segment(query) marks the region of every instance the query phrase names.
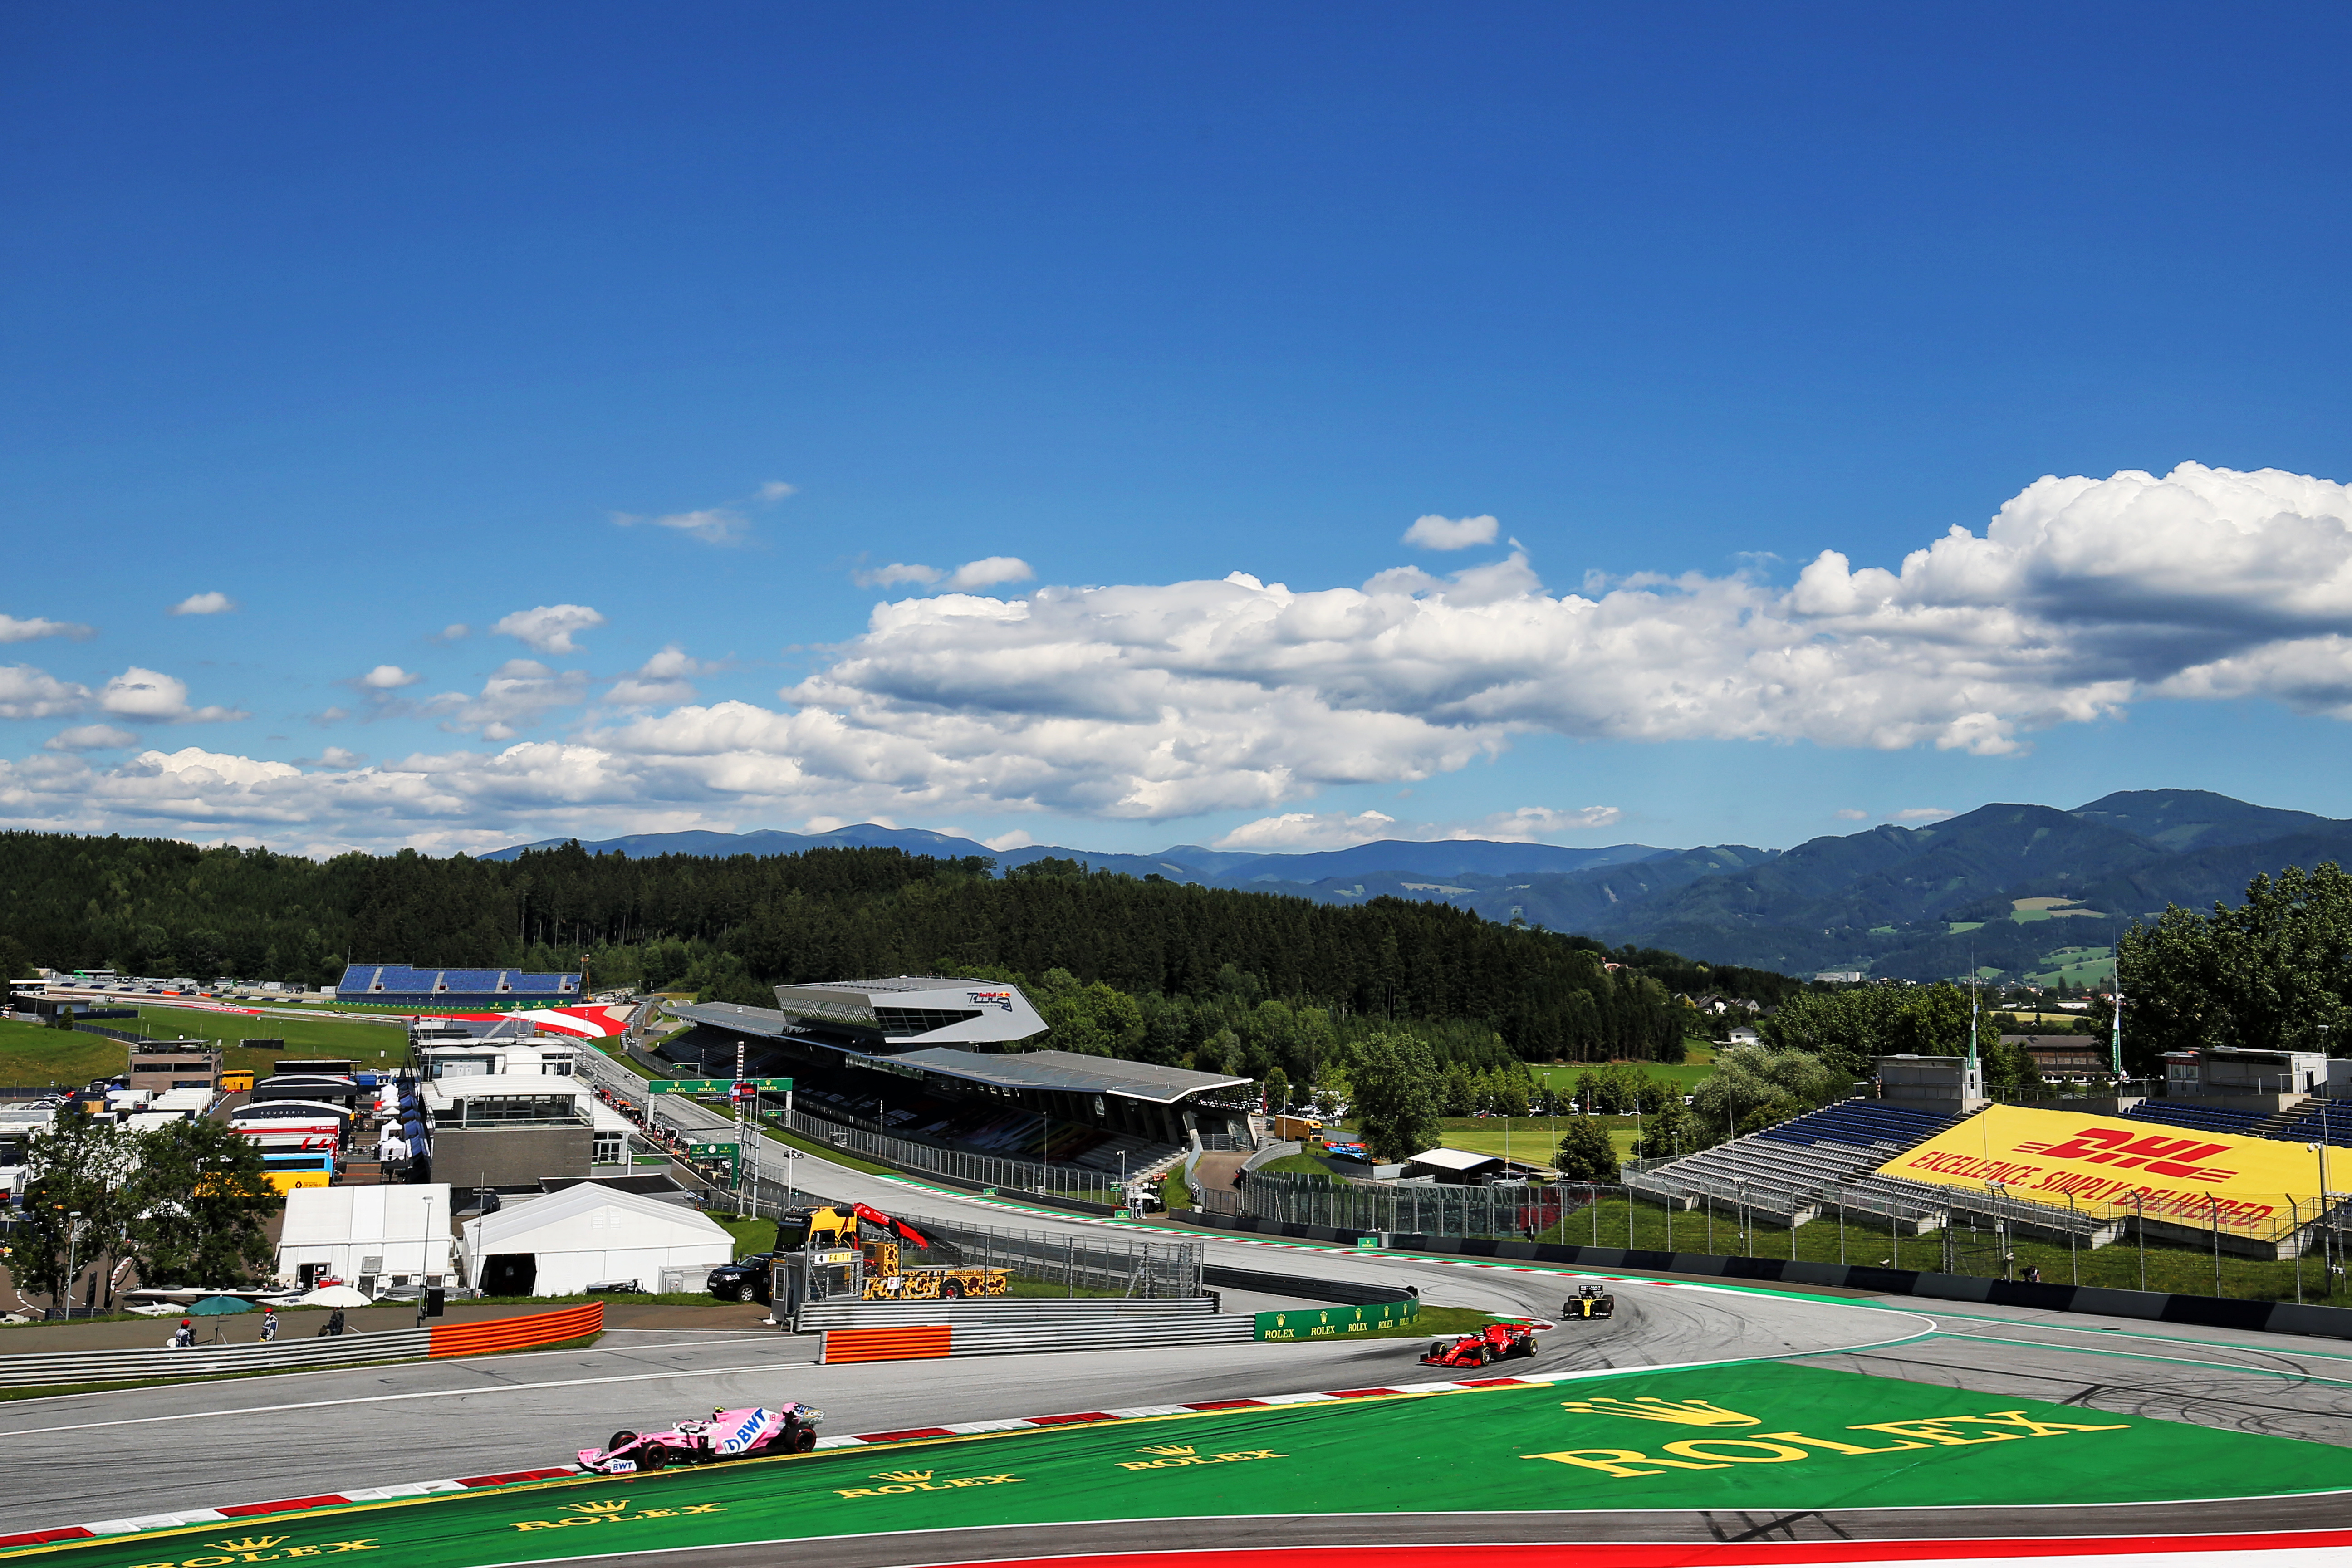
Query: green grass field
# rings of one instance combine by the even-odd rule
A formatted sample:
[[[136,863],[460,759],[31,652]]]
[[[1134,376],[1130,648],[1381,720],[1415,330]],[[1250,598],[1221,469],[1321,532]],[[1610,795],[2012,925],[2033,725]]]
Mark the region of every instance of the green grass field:
[[[395,1064],[405,1058],[406,1034],[399,1027],[327,1018],[280,1019],[150,1005],[139,1009],[137,1018],[99,1020],[101,1026],[161,1039],[193,1038],[222,1043],[226,1068],[269,1072],[278,1059],[275,1052],[239,1049],[236,1042],[246,1037],[285,1039],[289,1055],[349,1058],[365,1066]],[[0,1084],[77,1088],[96,1079],[123,1072],[128,1064],[128,1046],[105,1037],[79,1031],[59,1031],[12,1021],[0,1021]]]
[[[79,1088],[91,1080],[122,1072],[128,1064],[128,1047],[100,1036],[59,1031],[15,1021],[0,1021],[0,1083],[15,1086]]]
[[[1685,1061],[1675,1064],[1647,1063],[1629,1063],[1654,1079],[1675,1083],[1685,1095],[1715,1071],[1713,1043],[1696,1039],[1685,1041]],[[1572,1091],[1579,1075],[1597,1072],[1607,1064],[1587,1063],[1533,1067],[1531,1070],[1538,1081],[1564,1092]]]
[[[1439,1123],[1443,1146],[1467,1152],[1511,1158],[1520,1162],[1548,1165],[1570,1119],[1530,1118],[1442,1118]],[[1639,1126],[1633,1117],[1600,1118],[1621,1161],[1632,1158]],[[1272,1162],[1258,1169],[1327,1173],[1326,1168],[1303,1154]],[[1338,1130],[1326,1136],[1347,1136],[1345,1130]]]

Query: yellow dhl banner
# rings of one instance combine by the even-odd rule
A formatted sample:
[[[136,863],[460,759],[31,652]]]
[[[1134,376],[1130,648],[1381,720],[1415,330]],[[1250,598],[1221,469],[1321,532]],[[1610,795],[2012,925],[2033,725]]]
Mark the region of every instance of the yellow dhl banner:
[[[2315,1157],[2300,1143],[2215,1133],[2135,1120],[1995,1105],[1887,1163],[1878,1174],[1985,1193],[2000,1183],[2011,1198],[2094,1211],[2137,1213],[2182,1223],[2268,1233],[2317,1210],[2319,1172]]]

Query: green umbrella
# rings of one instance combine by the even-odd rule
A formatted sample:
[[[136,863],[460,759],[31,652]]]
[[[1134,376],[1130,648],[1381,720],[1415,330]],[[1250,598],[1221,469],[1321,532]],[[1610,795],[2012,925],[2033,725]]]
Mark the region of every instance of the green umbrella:
[[[187,1316],[221,1316],[246,1313],[254,1310],[251,1302],[240,1297],[226,1295],[205,1297],[187,1309]]]

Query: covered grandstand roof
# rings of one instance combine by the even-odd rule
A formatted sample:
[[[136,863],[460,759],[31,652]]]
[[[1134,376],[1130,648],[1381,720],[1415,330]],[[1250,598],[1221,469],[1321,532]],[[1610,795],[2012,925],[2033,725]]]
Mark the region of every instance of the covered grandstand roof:
[[[982,1053],[937,1047],[894,1057],[893,1061],[998,1087],[1111,1094],[1170,1105],[1188,1095],[1217,1089],[1249,1085],[1248,1079],[1050,1049],[1004,1054]]]
[[[1249,1079],[1050,1049],[1004,1053],[982,1052],[936,1047],[886,1055],[870,1054],[823,1039],[781,1012],[721,1003],[677,1004],[668,1010],[682,1019],[745,1034],[831,1047],[853,1063],[862,1060],[900,1070],[910,1068],[993,1088],[1115,1095],[1160,1104],[1172,1104],[1192,1094],[1249,1085]]]

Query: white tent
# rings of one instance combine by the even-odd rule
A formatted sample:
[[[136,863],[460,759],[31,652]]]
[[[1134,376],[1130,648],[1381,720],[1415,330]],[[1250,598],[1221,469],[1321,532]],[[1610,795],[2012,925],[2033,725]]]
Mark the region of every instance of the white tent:
[[[724,1228],[699,1212],[590,1182],[508,1206],[463,1225],[467,1282],[493,1295],[575,1295],[594,1285],[634,1280],[648,1290],[658,1290],[664,1268],[687,1268],[698,1273],[732,1260],[733,1238]]]
[[[450,1226],[450,1187],[445,1184],[298,1187],[289,1193],[278,1253],[278,1277],[289,1281],[299,1280],[303,1264],[323,1265],[327,1276],[355,1285],[363,1278],[381,1284],[443,1282],[452,1271],[456,1243]]]

